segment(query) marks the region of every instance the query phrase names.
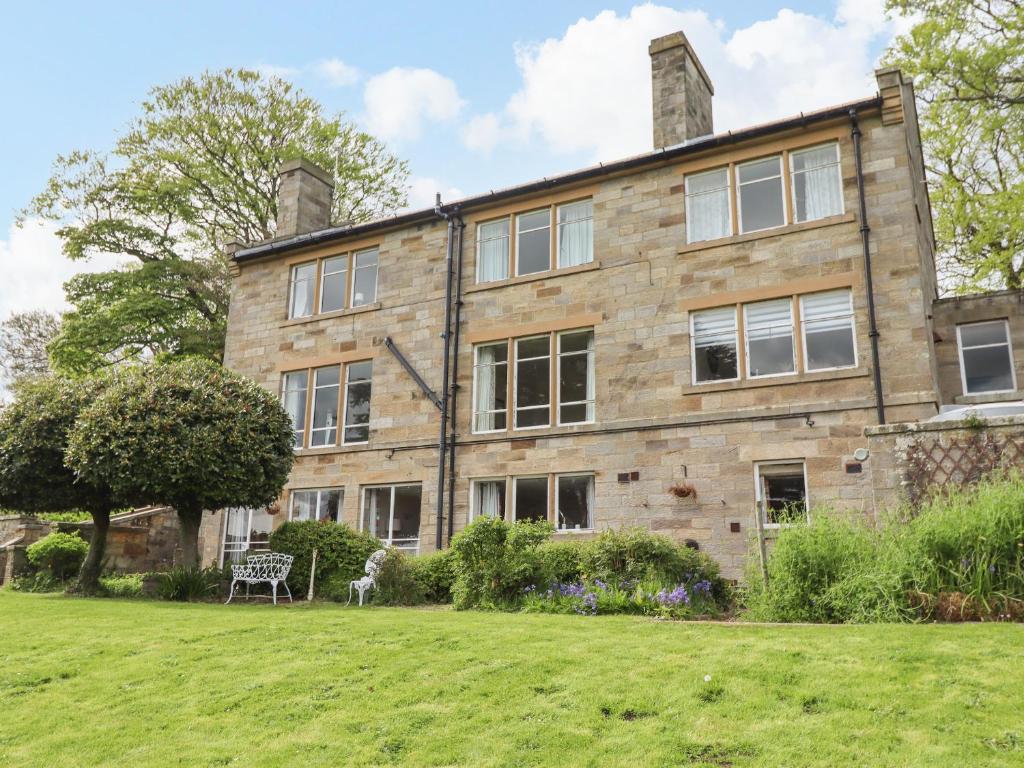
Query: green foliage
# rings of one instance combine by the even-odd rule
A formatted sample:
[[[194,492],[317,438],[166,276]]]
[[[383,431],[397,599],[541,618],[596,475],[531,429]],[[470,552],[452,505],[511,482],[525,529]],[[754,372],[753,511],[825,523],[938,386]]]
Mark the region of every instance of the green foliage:
[[[523,609],[529,612],[591,615],[630,614],[677,619],[716,616],[721,611],[711,591],[711,582],[702,579],[673,585],[655,581],[632,581],[606,582],[600,579],[590,581],[553,582],[545,588],[529,586],[524,590]]]
[[[217,595],[222,582],[222,570],[215,567],[206,568],[184,567],[179,567],[160,574],[156,586],[156,595],[159,599],[171,601],[190,602],[209,599]],[[140,578],[139,583],[140,593],[142,586]]]
[[[289,474],[294,457],[291,420],[274,395],[248,379],[207,360],[191,359],[138,366],[126,370],[82,413],[68,442],[67,463],[86,483],[108,483],[118,497],[134,505],[163,504],[175,507],[182,521],[183,562],[196,565],[198,528],[202,510],[242,506],[265,506],[276,500]]]
[[[583,575],[582,560],[586,544],[579,541],[547,541],[540,545],[537,550],[540,564],[540,571],[539,582],[544,585],[556,582],[571,582],[579,580]]]
[[[102,593],[110,597],[121,598],[134,598],[142,596],[144,574],[124,574],[101,577],[100,582]]]
[[[546,522],[527,522],[509,523],[501,519],[485,517],[475,521],[453,538],[451,547],[456,559],[456,578],[452,589],[453,603],[457,609],[478,607],[489,608],[505,607],[519,603],[525,587],[536,582],[540,574],[540,560],[537,547],[553,534],[553,526]]]
[[[48,572],[51,576],[62,581],[77,572],[85,558],[89,545],[77,534],[54,532],[28,546],[26,550],[27,559],[33,565]]]
[[[968,0],[887,0],[888,9],[914,18],[914,26],[893,43],[886,60],[913,77],[922,106],[921,136],[926,158],[940,262],[944,276],[964,292],[995,287],[1024,288],[1024,154],[1021,150],[1024,125],[1024,7],[1018,2],[979,3]]]
[[[452,599],[451,591],[456,577],[456,558],[453,550],[448,549],[425,555],[416,556],[408,559],[413,575],[421,590],[424,601],[433,604],[451,603]]]
[[[389,548],[381,563],[380,569],[377,575],[375,587],[371,594],[372,603],[380,605],[399,606],[417,605],[425,601],[424,588],[417,579],[411,558],[397,548]]]
[[[63,592],[67,586],[66,582],[56,578],[48,572],[38,572],[15,577],[11,582],[10,587],[13,591],[31,593],[46,593]]]
[[[405,205],[407,167],[379,142],[339,115],[327,116],[317,101],[280,79],[249,70],[226,69],[154,88],[109,155],[86,150],[57,157],[49,183],[22,214],[58,222],[66,256],[80,260],[99,253],[124,254],[131,262],[122,269],[76,277],[66,286],[73,309],[65,316],[62,330],[50,352],[59,369],[78,372],[142,356],[198,355],[220,360],[225,331],[229,281],[223,252],[228,242],[259,242],[275,235],[279,167],[285,161],[302,155],[332,174],[335,184],[333,220],[360,222],[393,212]]]
[[[50,373],[47,351],[47,344],[58,334],[60,327],[60,320],[58,316],[44,310],[33,310],[28,312],[12,313],[7,319],[0,323],[0,371],[12,383],[44,376]]]
[[[837,520],[826,514],[816,514],[811,524],[782,530],[769,559],[769,584],[765,590],[754,577],[748,599],[749,617],[763,620],[845,622],[1024,617],[1024,476],[1016,474],[993,478],[972,487],[955,488],[931,500],[913,514],[897,514],[878,532],[851,521]]]
[[[348,583],[365,575],[365,563],[371,553],[382,548],[380,541],[366,532],[356,531],[346,525],[325,521],[288,521],[272,532],[270,539],[271,551],[292,555],[294,559],[287,582],[294,595],[305,596],[308,590],[313,549],[318,550],[314,594],[330,599],[347,599]]]

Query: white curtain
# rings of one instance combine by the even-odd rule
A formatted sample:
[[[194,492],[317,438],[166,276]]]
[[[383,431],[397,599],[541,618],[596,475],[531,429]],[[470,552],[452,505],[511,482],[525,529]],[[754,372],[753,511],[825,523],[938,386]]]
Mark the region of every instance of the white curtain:
[[[494,481],[485,481],[477,483],[478,497],[478,504],[477,511],[480,516],[493,517],[499,516],[500,512],[500,507],[501,483]]]
[[[696,242],[724,237],[731,234],[730,209],[727,169],[720,169],[688,177],[686,182],[687,202],[686,206],[688,238],[689,242]]]
[[[796,197],[797,221],[808,221],[840,214],[843,209],[837,145],[829,145],[793,154],[794,186]]]
[[[478,228],[478,253],[477,282],[489,282],[508,278],[509,245],[508,218],[497,221],[481,224]]]
[[[313,284],[312,279],[306,279],[298,278],[293,284],[293,303],[291,317],[304,317],[312,314],[313,294]]]
[[[488,346],[477,348],[477,374],[475,398],[476,426],[477,431],[495,430],[495,422],[496,378],[495,373],[496,347]]]
[[[587,421],[595,421],[596,386],[595,367],[594,334],[590,333],[587,340],[587,378],[586,385],[587,411]]]
[[[559,267],[569,267],[589,263],[593,260],[593,225],[592,217],[593,207],[591,199],[576,203],[560,206],[558,210],[559,216]]]
[[[390,488],[373,488],[365,490],[365,504],[363,530],[379,538],[385,538],[390,532],[386,530],[382,531],[378,530],[378,517],[383,514],[382,527],[386,529],[389,523],[390,511]]]

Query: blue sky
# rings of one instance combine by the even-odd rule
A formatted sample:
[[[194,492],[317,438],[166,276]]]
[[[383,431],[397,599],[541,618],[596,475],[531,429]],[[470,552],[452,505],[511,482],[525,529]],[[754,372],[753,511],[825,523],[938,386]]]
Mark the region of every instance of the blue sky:
[[[686,31],[715,83],[715,129],[734,128],[874,93],[871,70],[897,28],[881,14],[881,0],[834,0],[830,2],[665,2],[649,5],[625,2],[408,3],[208,2],[147,3],[119,2],[6,4],[0,16],[5,42],[0,48],[0,92],[8,105],[0,125],[0,146],[4,147],[4,182],[0,186],[0,317],[35,306],[59,307],[62,281],[78,267],[64,264],[51,228],[12,229],[14,214],[45,184],[54,155],[77,148],[105,149],[133,116],[150,87],[209,69],[246,66],[281,73],[321,100],[329,111],[340,111],[379,134],[412,166],[414,203],[424,203],[438,190],[448,198],[478,192],[649,149],[649,100],[646,40],[682,27]]]

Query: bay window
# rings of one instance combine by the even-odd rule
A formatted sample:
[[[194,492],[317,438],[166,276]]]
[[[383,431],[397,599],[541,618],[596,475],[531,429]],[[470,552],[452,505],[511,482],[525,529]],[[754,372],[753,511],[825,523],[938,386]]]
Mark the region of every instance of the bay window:
[[[688,242],[695,242],[725,237],[732,234],[731,227],[730,197],[728,167],[685,176],[685,200]]]
[[[744,322],[746,341],[747,369],[749,377],[771,376],[795,372],[793,336],[792,309],[791,298],[749,304],[744,306]]]
[[[793,152],[789,154],[791,167],[791,182],[794,218],[797,223],[843,214],[842,183],[838,144],[831,143],[826,145]]]
[[[849,289],[843,289],[800,296],[805,370],[811,371],[850,367],[857,365],[852,294]]]
[[[963,390],[964,394],[1009,392],[1016,390],[1016,378],[1007,320],[1000,319],[957,326],[957,334]]]
[[[734,380],[738,378],[738,347],[735,306],[694,312],[691,321],[691,334],[693,350],[693,383]]]

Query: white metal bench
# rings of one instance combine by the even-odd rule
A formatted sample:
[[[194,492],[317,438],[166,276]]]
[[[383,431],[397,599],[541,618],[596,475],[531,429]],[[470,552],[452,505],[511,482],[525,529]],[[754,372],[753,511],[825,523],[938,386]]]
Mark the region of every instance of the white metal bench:
[[[359,606],[363,605],[365,594],[376,585],[376,578],[387,552],[383,549],[373,552],[366,562],[365,567],[366,575],[357,580],[350,581],[350,589],[349,598],[346,605],[351,603],[353,588],[358,592],[359,602]]]
[[[249,585],[260,583],[267,583],[271,585],[273,602],[276,606],[278,584],[283,584],[290,602],[292,598],[286,580],[293,562],[293,556],[280,553],[265,553],[248,556],[245,563],[232,565],[232,581],[229,596],[226,604],[230,603],[235,593],[236,585],[241,582],[246,584],[246,597],[249,597]]]

